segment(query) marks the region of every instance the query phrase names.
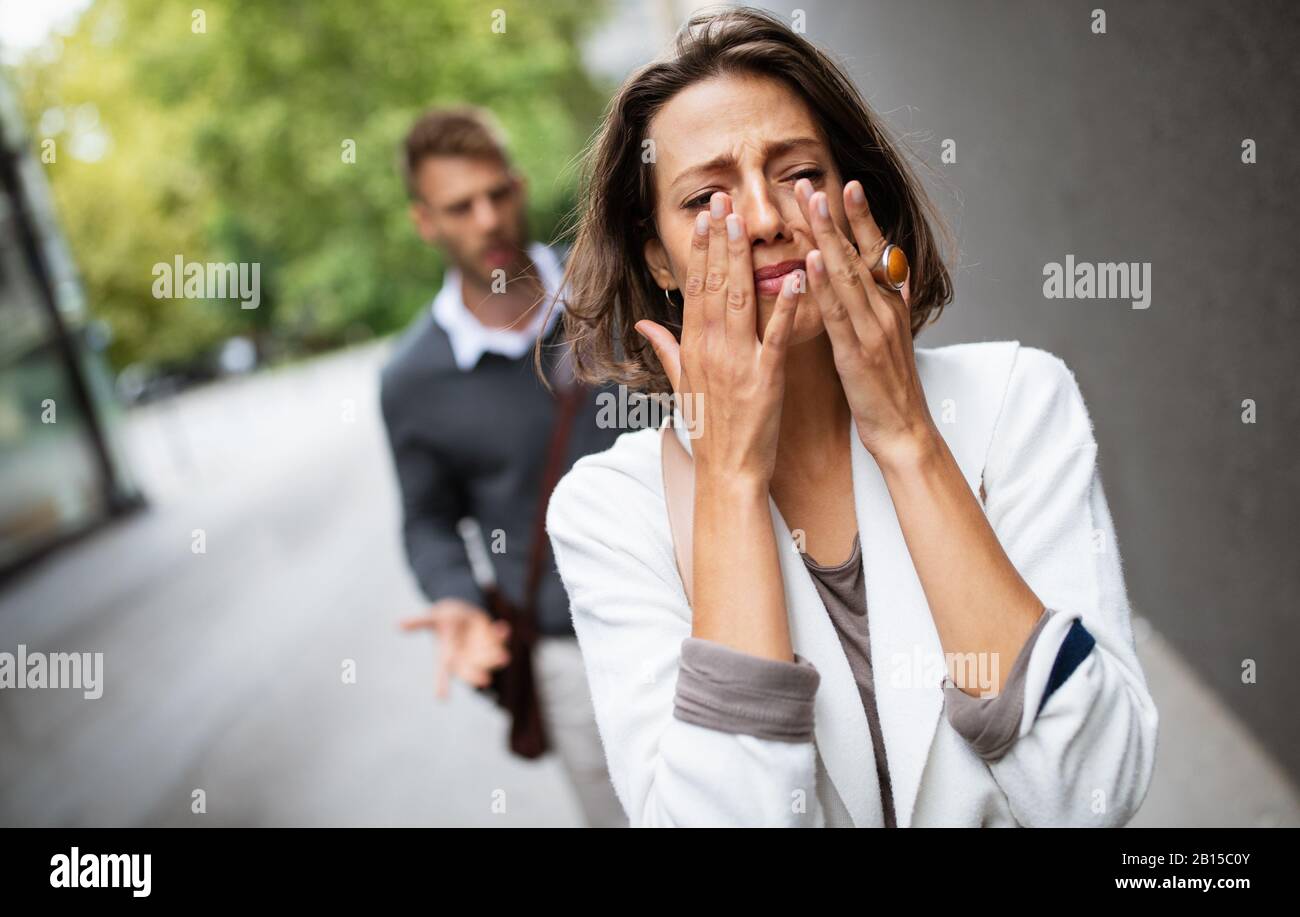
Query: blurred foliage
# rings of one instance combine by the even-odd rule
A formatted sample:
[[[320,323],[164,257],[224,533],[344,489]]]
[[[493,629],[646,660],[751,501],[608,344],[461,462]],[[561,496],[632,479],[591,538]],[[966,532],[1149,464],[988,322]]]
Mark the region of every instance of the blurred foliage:
[[[176,0],[97,0],[68,35],[33,53],[14,72],[39,158],[42,139],[54,138],[57,160],[44,166],[92,308],[114,331],[109,355],[117,368],[138,361],[155,364],[193,360],[233,333],[251,333],[270,354],[302,353],[397,329],[432,298],[443,266],[412,230],[396,165],[398,144],[413,119],[429,105],[469,102],[490,107],[508,130],[516,164],[530,177],[530,222],[535,238],[550,239],[573,203],[578,177],[574,162],[608,96],[582,68],[579,45],[601,7],[589,0],[558,0],[522,5],[464,0],[316,0],[298,3],[203,0],[204,32],[195,32],[195,3]],[[241,310],[236,300],[154,299],[152,267],[179,254],[187,261],[260,262],[262,299],[258,310]],[[495,9],[506,9],[505,33],[493,32]],[[344,141],[355,141],[355,164],[344,161]]]

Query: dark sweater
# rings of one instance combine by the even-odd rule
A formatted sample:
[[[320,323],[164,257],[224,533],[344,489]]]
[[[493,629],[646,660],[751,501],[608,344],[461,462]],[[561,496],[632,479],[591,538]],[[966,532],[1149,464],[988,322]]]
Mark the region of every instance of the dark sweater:
[[[489,554],[500,590],[512,601],[521,602],[541,482],[555,410],[554,399],[535,374],[532,351],[517,360],[488,352],[470,372],[456,366],[447,334],[426,308],[397,344],[382,372],[381,405],[401,492],[404,542],[408,560],[424,596],[431,601],[455,596],[481,606],[484,602],[456,523],[467,516],[477,519],[490,552],[495,550],[494,532],[504,532],[504,552]],[[569,603],[548,548],[538,599],[538,627],[544,635],[573,635]],[[623,430],[597,427],[596,392],[590,392],[574,420],[564,472],[581,456],[608,448]],[[562,322],[556,322],[543,348],[547,377],[553,379],[561,348]]]

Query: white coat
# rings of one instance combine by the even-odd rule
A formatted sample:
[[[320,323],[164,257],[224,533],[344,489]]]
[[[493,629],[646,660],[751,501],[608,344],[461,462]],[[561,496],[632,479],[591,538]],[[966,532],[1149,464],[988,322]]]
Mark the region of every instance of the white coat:
[[[1079,387],[1065,362],[1047,352],[1011,341],[915,349],[916,364],[931,413],[974,494],[985,484],[985,513],[1011,561],[1046,607],[1057,610],[1030,654],[1020,735],[1005,755],[989,764],[952,728],[943,712],[942,672],[927,664],[943,658],[942,647],[882,474],[856,434],[851,437],[854,498],[861,541],[877,702],[899,826],[1120,826],[1130,820],[1146,795],[1155,762],[1158,716],[1135,652],[1120,554],[1097,466],[1097,443]],[[609,450],[580,459],[555,489],[548,512],[548,528],[586,668],[596,717],[615,791],[634,826],[882,826],[883,816],[870,732],[852,673],[836,632],[774,500],[770,508],[780,556],[793,648],[819,670],[814,742],[792,743],[714,730],[673,717],[681,642],[691,634],[692,613],[676,567],[663,488],[659,429],[624,433]],[[1057,650],[1076,618],[1096,640],[1093,649],[1037,713]],[[689,451],[691,442],[680,427],[675,432]]]

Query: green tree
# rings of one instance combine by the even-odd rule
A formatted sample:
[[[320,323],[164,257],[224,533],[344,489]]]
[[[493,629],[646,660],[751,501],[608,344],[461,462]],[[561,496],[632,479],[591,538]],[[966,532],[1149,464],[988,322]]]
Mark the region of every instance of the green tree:
[[[573,201],[578,177],[574,163],[608,96],[582,68],[578,47],[598,7],[574,0],[522,5],[458,0],[325,0],[296,4],[206,0],[198,17],[194,3],[177,0],[97,0],[58,47],[33,54],[15,73],[37,145],[48,135],[56,140],[57,158],[47,167],[59,212],[85,281],[89,305],[115,332],[110,354],[115,365],[191,359],[233,332],[251,332],[283,353],[334,346],[357,334],[385,333],[403,325],[431,296],[443,266],[412,234],[396,169],[396,148],[409,123],[428,105],[470,101],[491,108],[507,128],[519,166],[530,176],[532,227],[539,238],[551,238]],[[262,297],[258,310],[241,310],[237,302],[154,299],[152,266],[178,254],[188,261],[260,262]]]

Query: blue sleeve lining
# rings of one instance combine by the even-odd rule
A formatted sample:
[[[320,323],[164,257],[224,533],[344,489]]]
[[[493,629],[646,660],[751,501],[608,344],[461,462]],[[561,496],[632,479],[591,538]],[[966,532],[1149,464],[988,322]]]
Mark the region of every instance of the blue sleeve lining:
[[[1050,696],[1064,683],[1091,651],[1095,645],[1095,640],[1077,618],[1072,624],[1059,649],[1052,668],[1047,685],[1035,715],[1039,714]]]

